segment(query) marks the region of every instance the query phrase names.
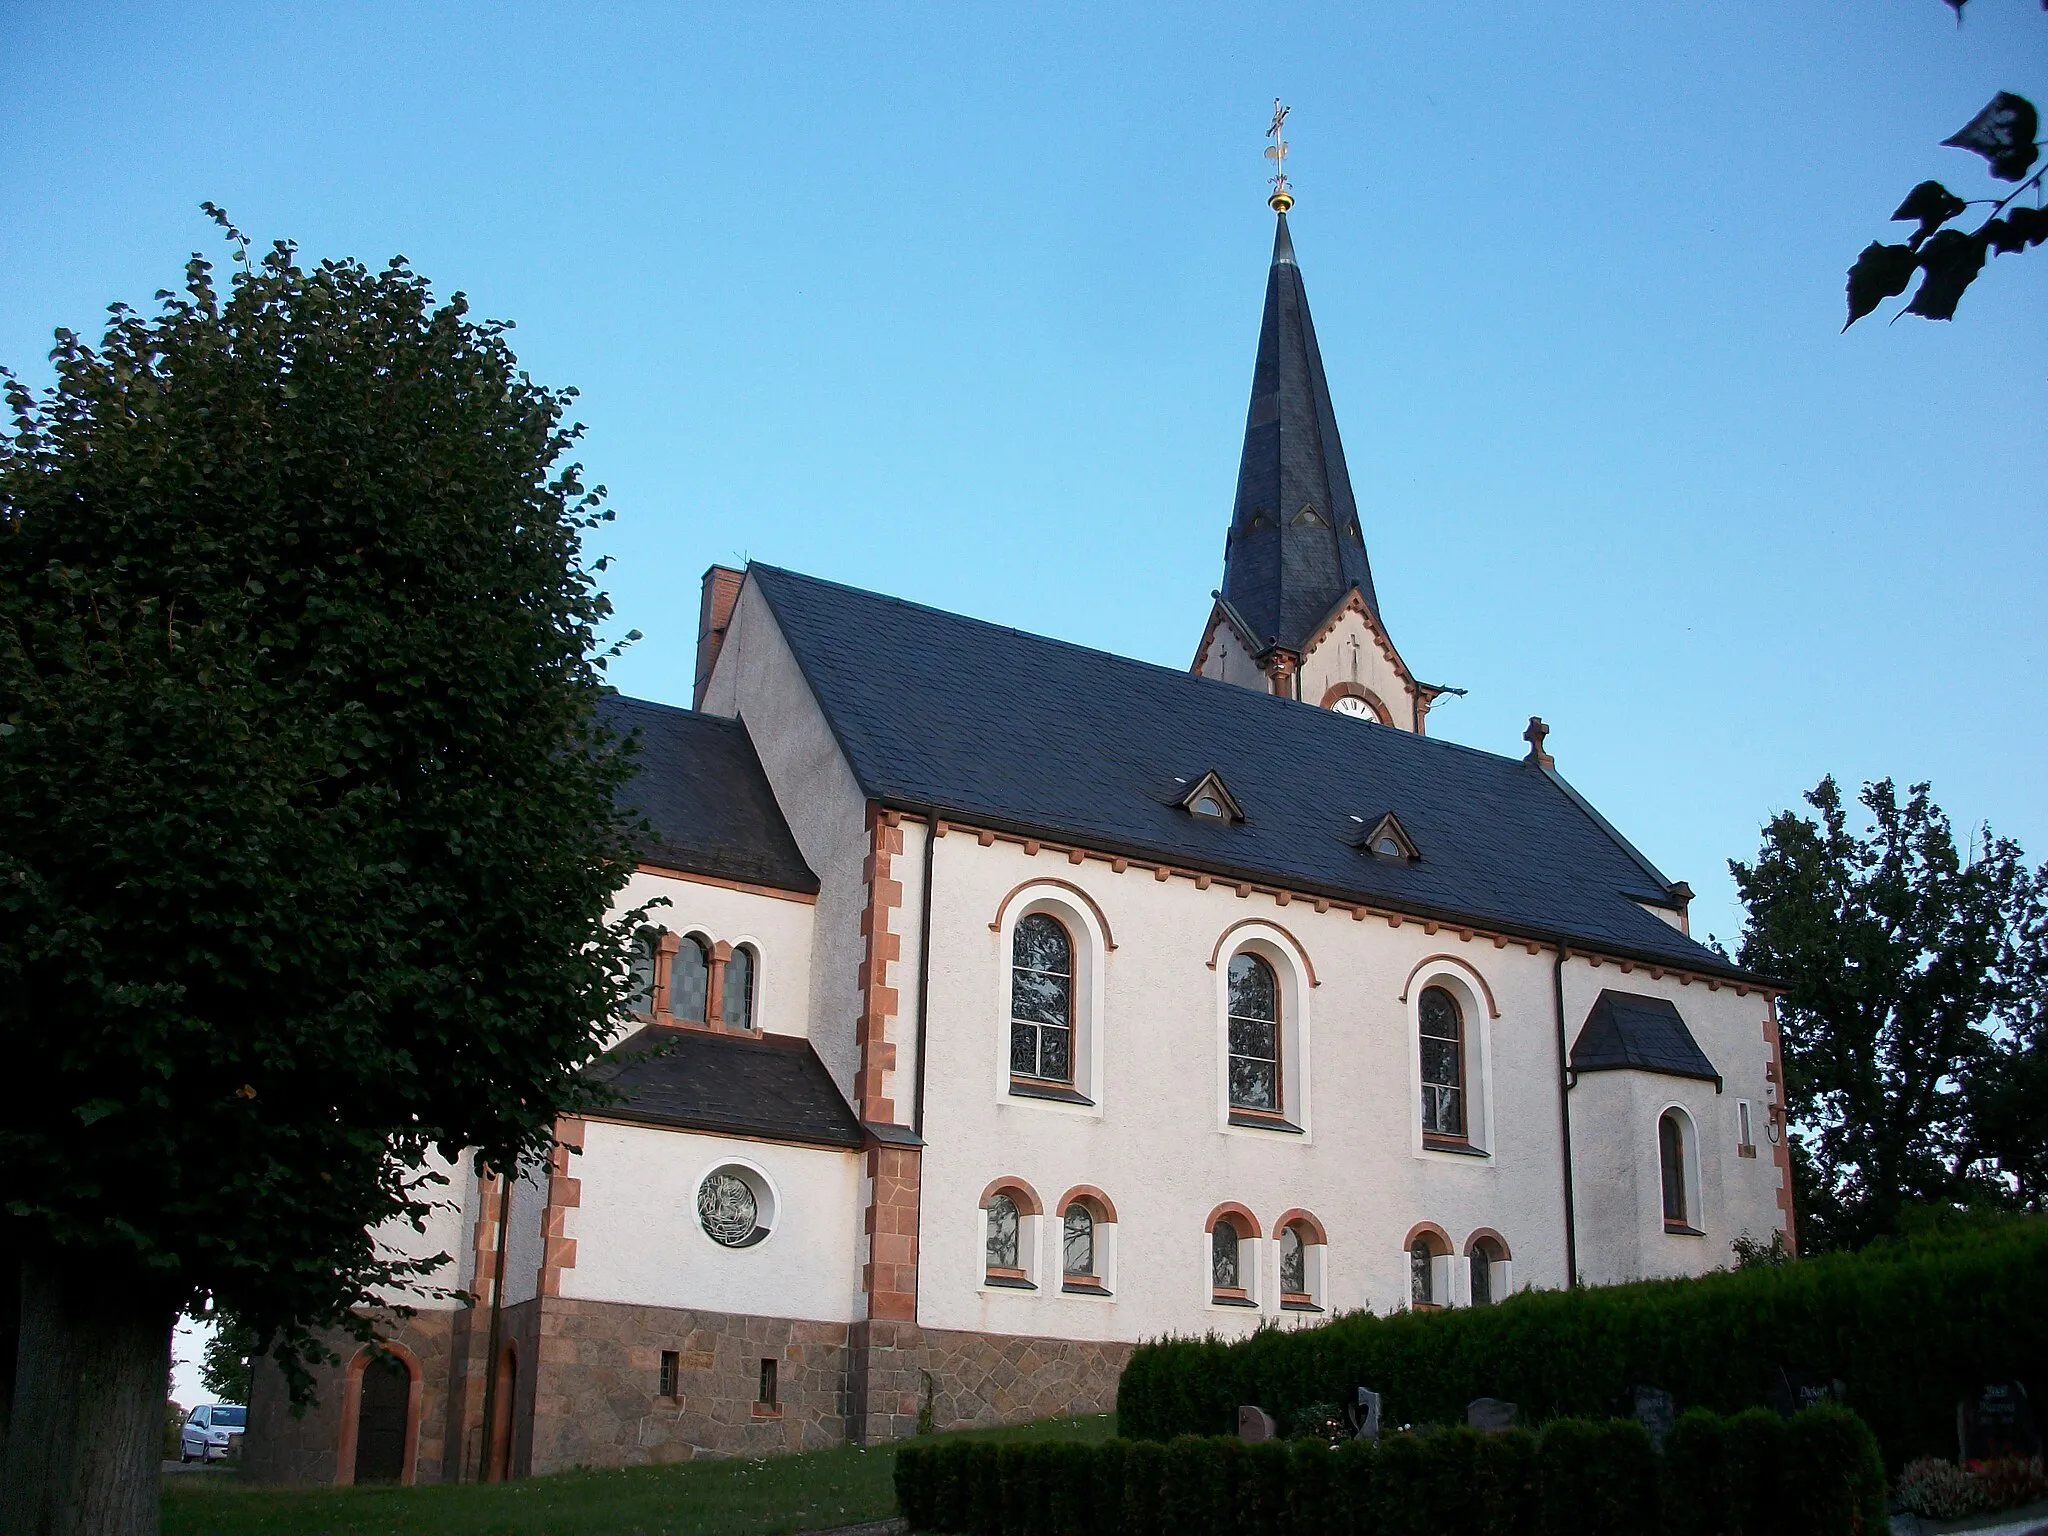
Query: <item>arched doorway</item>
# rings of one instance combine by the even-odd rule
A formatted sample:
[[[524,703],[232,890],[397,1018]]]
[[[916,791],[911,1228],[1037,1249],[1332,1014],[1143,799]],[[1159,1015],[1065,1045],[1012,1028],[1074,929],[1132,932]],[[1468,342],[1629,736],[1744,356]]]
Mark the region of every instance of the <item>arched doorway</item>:
[[[493,1422],[491,1432],[491,1457],[485,1480],[495,1482],[507,1480],[511,1476],[514,1409],[517,1380],[516,1349],[508,1342],[501,1352],[494,1391]]]
[[[356,1484],[399,1483],[404,1477],[412,1378],[406,1364],[389,1353],[374,1350],[366,1356],[360,1376],[353,1479]]]

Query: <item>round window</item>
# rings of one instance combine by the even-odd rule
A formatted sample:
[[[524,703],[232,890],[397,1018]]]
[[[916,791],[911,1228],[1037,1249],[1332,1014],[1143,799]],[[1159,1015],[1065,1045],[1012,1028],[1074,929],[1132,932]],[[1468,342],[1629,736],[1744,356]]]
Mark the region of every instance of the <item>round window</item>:
[[[740,1249],[758,1243],[768,1235],[769,1227],[766,1196],[748,1170],[730,1166],[713,1171],[702,1181],[697,1194],[698,1217],[707,1235],[723,1246]]]

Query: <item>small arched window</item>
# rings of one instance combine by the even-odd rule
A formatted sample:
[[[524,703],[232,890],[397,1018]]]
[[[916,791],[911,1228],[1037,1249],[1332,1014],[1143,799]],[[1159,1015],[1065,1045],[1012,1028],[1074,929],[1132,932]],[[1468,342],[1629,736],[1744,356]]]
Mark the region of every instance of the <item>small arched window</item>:
[[[1073,1083],[1073,946],[1068,932],[1057,920],[1043,913],[1030,913],[1018,921],[1013,936],[1011,1070],[1014,1076],[1061,1084]]]
[[[1421,993],[1418,1010],[1421,1064],[1423,1128],[1425,1135],[1463,1141],[1467,1137],[1463,1028],[1459,1004],[1447,989],[1429,986]]]
[[[1412,1305],[1419,1309],[1449,1305],[1451,1300],[1440,1281],[1437,1261],[1448,1251],[1447,1247],[1426,1230],[1412,1237],[1409,1248],[1409,1260]]]
[[[742,946],[733,948],[724,968],[722,1011],[723,1024],[730,1029],[750,1031],[753,1027],[754,1003],[754,955],[750,948]]]
[[[629,1008],[636,1014],[649,1015],[653,1013],[658,933],[650,928],[643,928],[633,938],[630,951]]]
[[[1685,1133],[1677,1112],[1667,1110],[1659,1119],[1659,1142],[1664,1220],[1667,1228],[1690,1229],[1692,1225],[1688,1205]]]
[[[1491,1238],[1480,1238],[1472,1244],[1469,1256],[1471,1299],[1473,1306],[1490,1305],[1497,1299],[1493,1293],[1494,1266],[1505,1259],[1505,1254]]]
[[[1291,1225],[1283,1229],[1280,1239],[1280,1286],[1283,1302],[1290,1299],[1303,1300],[1308,1299],[1307,1245],[1304,1233],[1298,1225]]]
[[[706,1022],[709,978],[709,954],[702,940],[693,936],[683,936],[670,964],[669,1010],[672,1017],[689,1022]]]
[[[991,1197],[986,1207],[987,1219],[986,1264],[988,1274],[993,1278],[1013,1278],[1021,1275],[1020,1250],[1020,1213],[1014,1198],[1005,1192]]]
[[[1281,1084],[1279,988],[1272,966],[1258,955],[1241,951],[1230,960],[1228,975],[1229,1086],[1230,1107],[1276,1114],[1283,1111]]]
[[[1233,1219],[1224,1217],[1217,1220],[1212,1229],[1212,1282],[1214,1290],[1220,1294],[1243,1295],[1240,1259],[1241,1238]]]
[[[1077,1202],[1066,1207],[1063,1217],[1062,1256],[1062,1274],[1066,1281],[1094,1282],[1097,1278],[1095,1218],[1085,1205]]]

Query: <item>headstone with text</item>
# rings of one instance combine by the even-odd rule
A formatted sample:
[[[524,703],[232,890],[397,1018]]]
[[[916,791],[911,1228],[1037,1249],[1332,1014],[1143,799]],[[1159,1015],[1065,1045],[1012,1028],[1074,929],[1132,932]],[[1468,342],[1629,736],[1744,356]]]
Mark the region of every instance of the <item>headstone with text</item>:
[[[1484,1433],[1498,1432],[1516,1428],[1519,1422],[1519,1408],[1515,1403],[1490,1397],[1481,1397],[1467,1404],[1467,1426]]]
[[[1277,1438],[1277,1425],[1274,1417],[1261,1407],[1254,1405],[1241,1405],[1238,1411],[1238,1436],[1245,1443],[1259,1443]]]
[[[1845,1399],[1845,1386],[1838,1380],[1825,1378],[1815,1373],[1781,1366],[1777,1368],[1770,1390],[1770,1406],[1781,1415],[1788,1418],[1802,1410],[1823,1404],[1841,1404]]]
[[[1355,1401],[1345,1404],[1345,1418],[1354,1438],[1375,1441],[1379,1438],[1381,1419],[1381,1394],[1361,1386],[1355,1391]]]
[[[2014,1379],[1987,1383],[1958,1406],[1958,1433],[1963,1462],[2032,1457],[2041,1454],[2042,1445],[2024,1385]]]
[[[1661,1453],[1675,1424],[1676,1414],[1675,1400],[1670,1393],[1655,1387],[1638,1386],[1633,1389],[1633,1416],[1644,1427],[1657,1451]]]

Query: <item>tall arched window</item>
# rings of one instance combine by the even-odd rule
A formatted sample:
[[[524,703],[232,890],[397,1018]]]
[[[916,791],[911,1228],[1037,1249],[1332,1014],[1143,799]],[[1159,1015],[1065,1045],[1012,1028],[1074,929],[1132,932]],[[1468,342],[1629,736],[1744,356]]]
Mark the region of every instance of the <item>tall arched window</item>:
[[[1691,1224],[1688,1212],[1685,1135],[1679,1116],[1673,1111],[1666,1111],[1659,1120],[1659,1141],[1664,1219],[1667,1227],[1689,1228]]]
[[[1062,1256],[1063,1280],[1093,1282],[1097,1277],[1096,1261],[1095,1222],[1093,1215],[1084,1204],[1077,1202],[1066,1207],[1063,1217]]]
[[[1424,988],[1418,1006],[1421,1065],[1423,1128],[1425,1135],[1461,1140],[1468,1136],[1462,1017],[1456,999],[1443,987]]]
[[[1212,1229],[1212,1283],[1217,1293],[1243,1293],[1240,1254],[1241,1236],[1234,1222],[1227,1217],[1217,1219]]]
[[[751,949],[741,946],[733,948],[724,968],[722,1011],[722,1020],[727,1028],[739,1030],[751,1030],[753,1026],[754,1000],[754,957]]]
[[[669,992],[669,1010],[672,1017],[689,1022],[706,1022],[709,975],[709,954],[702,941],[694,936],[684,936],[671,960]]]
[[[1416,1238],[1410,1247],[1411,1301],[1418,1307],[1433,1305],[1432,1254],[1431,1247],[1424,1238]]]
[[[1273,968],[1258,955],[1242,951],[1231,958],[1228,972],[1229,1088],[1231,1108],[1276,1113],[1282,1112],[1280,1045],[1279,989]]]
[[[990,1277],[1008,1278],[1021,1275],[1020,1250],[1020,1214],[1014,1199],[1008,1193],[999,1193],[991,1198],[986,1207],[987,1219],[986,1266]]]
[[[630,954],[630,992],[629,1007],[636,1014],[649,1015],[653,1013],[657,946],[657,933],[654,929],[644,928],[633,937]]]
[[[1284,1300],[1295,1297],[1306,1299],[1308,1293],[1307,1254],[1305,1238],[1300,1226],[1290,1225],[1282,1230],[1279,1247],[1280,1257],[1280,1287]]]
[[[1505,1260],[1506,1254],[1492,1238],[1479,1238],[1471,1244],[1469,1255],[1471,1301],[1474,1306],[1490,1305],[1497,1299],[1493,1293],[1494,1266]]]
[[[1073,1083],[1073,946],[1068,932],[1057,920],[1043,913],[1030,913],[1018,921],[1013,936],[1011,1074],[1052,1083]]]

